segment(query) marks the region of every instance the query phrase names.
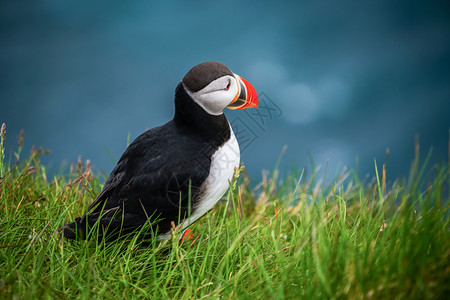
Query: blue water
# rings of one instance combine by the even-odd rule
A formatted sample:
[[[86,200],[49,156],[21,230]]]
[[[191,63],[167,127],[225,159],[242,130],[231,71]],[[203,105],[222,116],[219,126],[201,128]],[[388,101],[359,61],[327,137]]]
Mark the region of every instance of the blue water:
[[[370,4],[362,1],[259,1],[250,2],[228,1],[202,1],[153,3],[149,1],[118,2],[106,1],[89,2],[48,0],[27,4],[17,1],[1,1],[0,9],[0,122],[7,122],[7,154],[16,149],[16,136],[24,128],[26,152],[34,145],[52,149],[52,154],[44,159],[54,173],[61,165],[76,161],[79,155],[108,174],[115,165],[108,156],[107,149],[117,160],[125,149],[128,133],[133,139],[146,129],[161,125],[172,118],[174,88],[189,69],[200,62],[212,60],[223,62],[254,85],[266,105],[256,111],[226,111],[230,122],[241,129],[237,135],[242,147],[242,160],[253,178],[260,178],[262,169],[273,169],[283,147],[288,145],[282,161],[283,171],[293,166],[311,168],[310,157],[332,176],[346,165],[354,169],[357,159],[360,174],[374,174],[373,159],[384,162],[386,149],[390,150],[388,173],[392,178],[407,175],[414,150],[414,138],[418,134],[423,154],[432,146],[437,157],[447,159],[450,122],[450,11],[448,5],[421,1],[374,1]]]

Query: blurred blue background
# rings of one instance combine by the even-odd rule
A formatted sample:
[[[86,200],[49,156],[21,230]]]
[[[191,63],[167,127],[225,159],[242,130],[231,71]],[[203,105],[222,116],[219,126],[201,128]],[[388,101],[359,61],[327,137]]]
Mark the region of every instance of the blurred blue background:
[[[359,174],[374,173],[373,159],[384,162],[386,148],[390,149],[388,172],[390,178],[407,175],[414,152],[414,137],[418,134],[423,153],[433,146],[436,157],[447,159],[450,122],[450,10],[445,1],[246,1],[125,2],[99,1],[88,2],[47,0],[26,3],[19,1],[0,1],[0,121],[7,124],[7,156],[16,149],[17,137],[23,127],[25,134],[25,154],[34,144],[52,150],[52,155],[43,158],[53,172],[82,156],[83,160],[89,159],[97,169],[109,173],[114,165],[108,155],[107,149],[117,160],[125,149],[128,133],[133,139],[145,130],[165,123],[173,117],[173,96],[175,87],[188,70],[198,63],[212,60],[222,62],[252,83],[274,109],[271,116],[267,110],[263,119],[251,115],[249,111],[226,111],[228,119],[246,130],[239,138],[244,146],[242,160],[253,178],[260,179],[262,169],[273,169],[284,145],[288,146],[282,161],[283,171],[294,166],[311,168],[310,157],[323,167],[328,163],[328,174],[334,175],[344,165],[354,168],[357,159]]]

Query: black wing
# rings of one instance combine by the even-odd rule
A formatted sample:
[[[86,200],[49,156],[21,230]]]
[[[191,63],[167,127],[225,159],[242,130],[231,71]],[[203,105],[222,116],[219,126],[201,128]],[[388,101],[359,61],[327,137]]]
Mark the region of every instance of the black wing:
[[[149,218],[151,222],[157,221],[158,233],[164,233],[170,230],[172,221],[177,225],[179,220],[184,218],[194,206],[200,192],[200,187],[209,174],[211,160],[208,154],[208,145],[199,138],[180,132],[172,121],[162,126],[152,129],[145,132],[130,144],[111,173],[102,191],[96,199],[89,207],[84,216],[76,220],[77,226],[86,228],[86,221],[90,227],[100,218],[100,226],[112,228],[135,228],[144,224]]]

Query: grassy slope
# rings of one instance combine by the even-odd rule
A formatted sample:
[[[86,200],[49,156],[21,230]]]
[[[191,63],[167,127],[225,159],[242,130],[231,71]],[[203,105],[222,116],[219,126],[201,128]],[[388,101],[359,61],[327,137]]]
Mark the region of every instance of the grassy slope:
[[[307,179],[295,174],[282,181],[278,180],[276,172],[263,181],[255,190],[251,190],[246,176],[242,174],[234,189],[228,193],[228,202],[222,202],[192,227],[195,238],[181,243],[176,238],[164,243],[154,241],[149,247],[140,247],[136,240],[110,245],[98,245],[94,242],[71,242],[64,240],[58,230],[63,223],[80,215],[101,189],[99,179],[91,175],[88,166],[79,163],[66,178],[58,176],[50,180],[38,159],[39,151],[34,151],[29,158],[18,165],[4,165],[0,156],[0,298],[90,298],[94,296],[119,299],[142,298],[198,298],[205,297],[306,298],[440,299],[449,294],[450,264],[449,201],[443,198],[443,191],[448,189],[449,171],[447,165],[434,166],[432,176],[426,177],[419,172],[418,159],[413,163],[410,179],[406,182],[397,181],[387,188],[382,170],[372,183],[361,184],[356,176],[342,183],[343,176],[326,189],[311,176]]]

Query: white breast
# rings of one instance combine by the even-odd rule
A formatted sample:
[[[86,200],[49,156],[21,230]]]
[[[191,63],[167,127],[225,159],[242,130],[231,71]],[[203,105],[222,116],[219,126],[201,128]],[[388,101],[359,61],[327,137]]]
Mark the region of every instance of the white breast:
[[[239,146],[231,126],[230,127],[230,139],[215,152],[212,157],[209,176],[202,185],[201,189],[203,192],[200,199],[198,199],[191,216],[185,219],[180,227],[182,231],[188,226],[194,222],[212,208],[216,204],[229,188],[234,172],[235,167],[239,167],[240,159],[240,153]],[[169,232],[162,235],[157,239],[165,239],[169,238],[171,233]]]

